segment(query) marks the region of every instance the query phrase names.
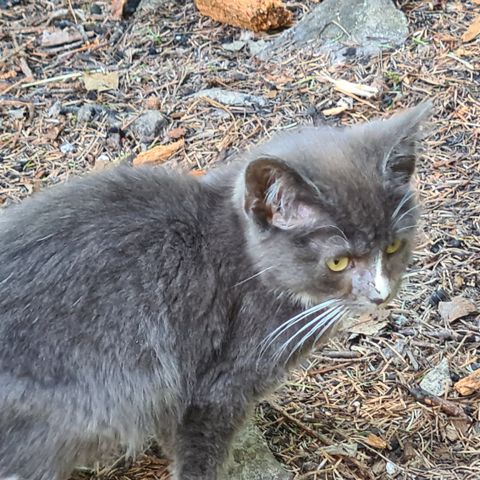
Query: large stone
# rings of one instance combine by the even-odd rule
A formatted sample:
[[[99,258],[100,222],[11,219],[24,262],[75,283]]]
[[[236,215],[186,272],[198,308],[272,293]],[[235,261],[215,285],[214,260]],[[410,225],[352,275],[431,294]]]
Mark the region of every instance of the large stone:
[[[395,7],[391,0],[325,0],[308,14],[294,27],[286,31],[258,54],[259,58],[266,59],[275,53],[291,47],[299,47],[303,48],[307,45],[321,53],[329,51],[333,53],[336,60],[341,60],[349,56],[369,56],[382,49],[400,45],[404,42],[408,34],[408,27],[405,15]]]
[[[233,446],[230,465],[228,466],[226,478],[230,480],[291,480],[292,474],[286,471],[282,465],[276,460],[269,448],[262,434],[253,422],[249,422],[239,433]]]

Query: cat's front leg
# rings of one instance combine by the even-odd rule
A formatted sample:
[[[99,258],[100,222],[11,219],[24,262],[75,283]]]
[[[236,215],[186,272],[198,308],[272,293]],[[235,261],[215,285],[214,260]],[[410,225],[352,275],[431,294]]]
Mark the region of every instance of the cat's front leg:
[[[223,467],[226,462],[234,434],[238,426],[243,420],[243,414],[239,414],[239,410],[233,411],[233,407],[209,406],[193,406],[188,408],[186,413],[176,431],[174,473],[173,480],[223,480]]]

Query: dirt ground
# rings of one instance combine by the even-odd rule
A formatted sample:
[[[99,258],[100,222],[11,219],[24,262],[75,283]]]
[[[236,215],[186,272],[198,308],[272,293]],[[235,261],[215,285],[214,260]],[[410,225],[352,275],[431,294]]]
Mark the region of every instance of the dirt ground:
[[[386,115],[427,98],[435,100],[435,117],[416,180],[424,208],[416,255],[402,291],[387,315],[339,338],[309,360],[274,397],[258,406],[257,422],[278,459],[300,479],[480,479],[480,390],[461,396],[455,387],[458,381],[480,368],[480,317],[472,309],[480,307],[480,122],[480,40],[462,42],[462,36],[480,12],[479,1],[397,1],[409,20],[410,36],[403,48],[341,66],[330,66],[327,58],[304,51],[260,63],[244,51],[228,52],[221,45],[240,38],[242,32],[199,16],[190,0],[172,1],[153,13],[140,11],[122,23],[111,20],[109,2],[0,0],[0,203],[4,208],[48,185],[119,162],[129,162],[144,149],[184,139],[184,144],[165,164],[185,171],[206,169],[280,129],[308,123],[348,124]],[[119,461],[114,467],[81,477],[120,479],[165,479],[166,463],[152,450],[128,466]],[[264,97],[265,105],[227,106],[192,94],[213,86]],[[132,126],[145,110],[157,110],[165,116],[165,126],[156,139],[142,140]],[[118,73],[119,87],[102,92],[87,91],[81,73],[99,70]],[[437,397],[425,397],[417,384],[443,360],[447,389]],[[379,95],[367,99],[339,93],[324,75],[376,87]],[[73,26],[75,34],[71,43],[49,46],[44,31],[65,31]],[[314,0],[286,2],[297,20],[318,2]],[[340,103],[348,108],[335,115],[323,114]]]

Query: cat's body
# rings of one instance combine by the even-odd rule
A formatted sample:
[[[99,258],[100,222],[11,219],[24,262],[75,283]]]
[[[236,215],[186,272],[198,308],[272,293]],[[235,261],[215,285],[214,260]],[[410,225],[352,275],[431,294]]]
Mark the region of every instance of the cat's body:
[[[158,170],[121,168],[59,186],[38,195],[0,215],[0,479],[64,480],[75,466],[90,461],[119,444],[133,450],[140,448],[155,435],[174,459],[177,479],[215,480],[227,455],[230,439],[255,401],[278,384],[290,365],[358,304],[385,302],[393,295],[408,258],[416,213],[408,182],[413,168],[411,162],[390,175],[383,165],[368,167],[369,156],[413,160],[417,126],[425,114],[425,106],[389,121],[392,129],[407,133],[382,143],[371,126],[347,130],[305,129],[259,148],[237,162],[200,180]],[[352,265],[342,273],[325,273],[326,245],[339,259],[349,241]],[[393,242],[392,229],[403,230],[398,236],[405,245],[400,255],[383,259],[382,249]],[[311,315],[297,316],[309,307]],[[393,284],[385,287],[385,275]]]

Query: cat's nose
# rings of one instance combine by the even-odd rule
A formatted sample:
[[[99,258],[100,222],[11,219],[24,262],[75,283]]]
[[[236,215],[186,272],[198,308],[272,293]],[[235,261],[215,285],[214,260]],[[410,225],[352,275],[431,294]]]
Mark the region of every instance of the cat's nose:
[[[374,296],[370,296],[369,300],[373,303],[377,305],[379,305],[383,304],[386,300],[388,298],[384,298],[378,295],[372,295]]]

